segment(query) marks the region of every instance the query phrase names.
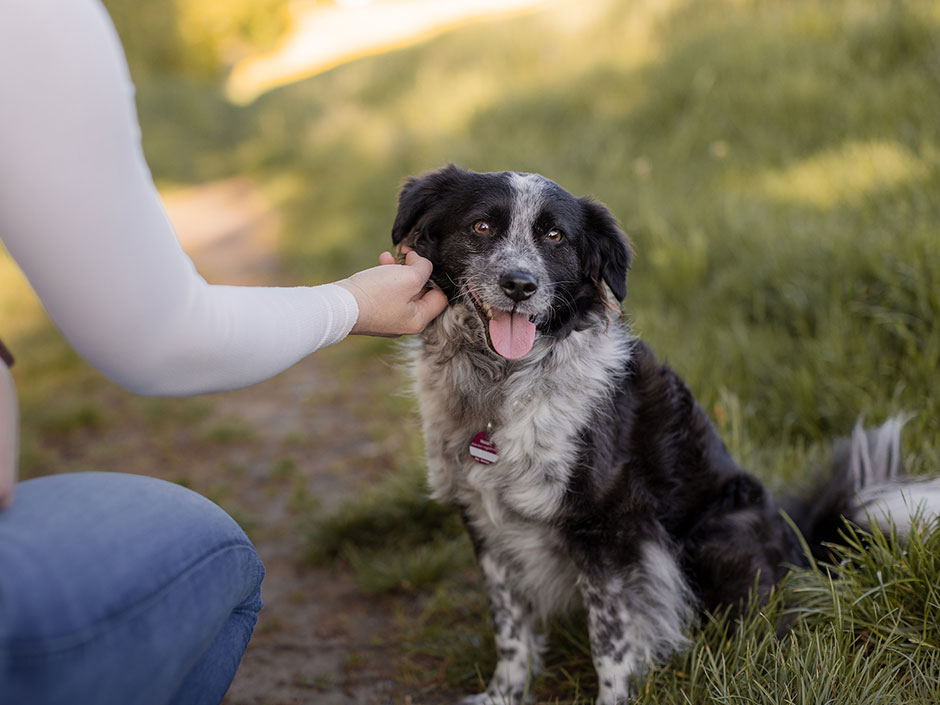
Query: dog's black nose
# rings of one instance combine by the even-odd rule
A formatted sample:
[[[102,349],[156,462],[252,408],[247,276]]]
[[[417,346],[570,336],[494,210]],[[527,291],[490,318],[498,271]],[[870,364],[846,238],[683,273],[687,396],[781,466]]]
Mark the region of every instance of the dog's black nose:
[[[502,275],[499,282],[501,287],[507,296],[517,302],[523,301],[529,298],[534,294],[538,287],[537,282],[533,276],[525,272],[517,271],[510,271]]]

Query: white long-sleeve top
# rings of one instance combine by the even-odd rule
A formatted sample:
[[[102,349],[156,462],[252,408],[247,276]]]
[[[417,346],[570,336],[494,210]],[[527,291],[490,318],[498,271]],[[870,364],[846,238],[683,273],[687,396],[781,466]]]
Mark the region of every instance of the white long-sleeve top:
[[[358,310],[353,295],[338,285],[290,288],[217,286],[206,283],[181,248],[159,198],[141,149],[133,86],[123,52],[112,23],[98,0],[0,0],[0,237],[28,279],[49,315],[71,344],[92,365],[133,392],[155,395],[185,395],[243,387],[278,373],[316,349],[343,339],[357,320]]]
[[[345,338],[358,318],[358,307],[352,294],[338,285],[287,288],[211,286],[199,274],[182,249],[163,208],[142,151],[132,83],[121,45],[108,15],[98,0],[0,0],[0,237],[28,279],[52,320],[79,354],[107,376],[134,392],[151,395],[186,395],[239,388],[275,375],[315,350]],[[0,399],[0,446],[15,444],[15,398]],[[15,446],[0,449],[0,507],[12,481]],[[5,371],[0,396],[14,394]]]

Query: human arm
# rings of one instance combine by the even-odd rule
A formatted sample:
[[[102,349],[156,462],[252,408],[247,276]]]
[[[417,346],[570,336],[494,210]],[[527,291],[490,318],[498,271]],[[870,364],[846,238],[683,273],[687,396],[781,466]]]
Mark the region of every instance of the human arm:
[[[134,392],[157,395],[184,395],[242,387],[274,375],[316,349],[337,342],[353,330],[361,314],[355,293],[337,283],[316,287],[238,287],[209,285],[199,274],[175,237],[144,159],[133,98],[134,90],[119,41],[104,8],[95,1],[0,0],[0,67],[4,100],[0,115],[0,235],[50,315],[72,346],[97,369]],[[398,285],[401,275],[386,270],[378,277],[370,277],[371,300],[380,302],[382,285],[396,285],[383,304],[411,307],[413,299]]]

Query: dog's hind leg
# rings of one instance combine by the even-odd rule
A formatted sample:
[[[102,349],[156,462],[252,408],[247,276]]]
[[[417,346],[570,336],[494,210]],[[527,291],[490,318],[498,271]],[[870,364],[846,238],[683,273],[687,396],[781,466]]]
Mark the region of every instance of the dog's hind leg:
[[[529,686],[533,677],[541,667],[542,636],[537,632],[537,619],[531,603],[523,599],[513,587],[510,579],[509,568],[488,552],[480,555],[480,564],[485,577],[490,600],[498,659],[494,674],[485,692],[467,697],[462,701],[464,705],[519,705],[531,699]]]
[[[629,568],[610,572],[598,570],[582,574],[579,583],[587,610],[592,657],[599,681],[598,705],[614,705],[630,698],[637,677],[656,661],[667,657],[687,644],[687,631],[694,612],[689,590],[674,558],[666,549],[656,543],[648,543],[642,548],[640,560]]]

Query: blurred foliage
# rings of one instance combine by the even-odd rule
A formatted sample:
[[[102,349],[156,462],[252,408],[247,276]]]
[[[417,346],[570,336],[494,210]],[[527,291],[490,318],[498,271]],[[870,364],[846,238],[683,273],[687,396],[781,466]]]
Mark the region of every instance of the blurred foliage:
[[[146,74],[167,75],[217,76],[229,64],[244,54],[272,47],[290,26],[289,0],[227,0],[221,3],[210,0],[103,0],[121,37],[135,79],[139,80]]]

